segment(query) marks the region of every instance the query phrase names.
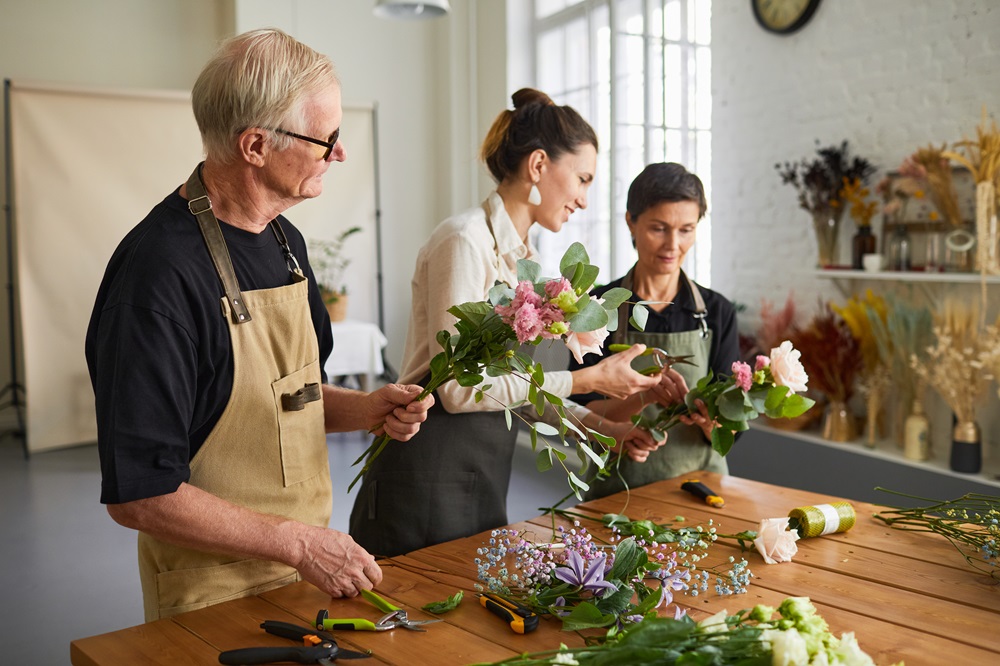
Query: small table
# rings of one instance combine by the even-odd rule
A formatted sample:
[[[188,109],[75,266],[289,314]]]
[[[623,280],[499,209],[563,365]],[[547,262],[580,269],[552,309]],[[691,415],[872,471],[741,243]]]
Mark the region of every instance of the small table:
[[[365,391],[371,390],[374,378],[383,374],[385,370],[381,351],[387,345],[387,340],[377,325],[367,322],[346,320],[331,323],[334,341],[334,348],[324,367],[329,381],[336,383],[334,378],[356,377],[361,389]]]

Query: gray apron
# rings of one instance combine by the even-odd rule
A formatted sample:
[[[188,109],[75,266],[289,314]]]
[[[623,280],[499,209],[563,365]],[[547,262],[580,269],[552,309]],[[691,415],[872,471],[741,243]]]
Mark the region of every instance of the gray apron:
[[[612,469],[610,478],[594,483],[584,497],[589,500],[606,496],[625,489],[639,487],[659,480],[668,479],[699,470],[728,474],[726,460],[713,449],[699,426],[679,424],[670,430],[667,441],[662,447],[652,452],[644,463],[636,463],[625,455],[620,459],[616,470]],[[619,326],[611,336],[610,343],[643,344],[661,348],[673,356],[690,355],[694,365],[679,363],[672,367],[682,375],[689,388],[711,371],[709,358],[713,333],[705,324],[705,305],[697,286],[681,270],[681,280],[689,286],[695,303],[696,311],[693,316],[699,323],[699,329],[679,332],[649,333],[636,330],[628,325],[628,303],[619,306]],[[633,290],[633,267],[622,280],[622,288]]]
[[[404,443],[391,442],[373,463],[363,480],[350,517],[350,535],[363,547],[375,556],[394,556],[508,524],[506,502],[517,428],[508,429],[503,412],[448,413],[442,406],[439,397],[416,436]],[[487,223],[492,231],[488,207],[484,205]],[[420,383],[426,384],[430,374]]]

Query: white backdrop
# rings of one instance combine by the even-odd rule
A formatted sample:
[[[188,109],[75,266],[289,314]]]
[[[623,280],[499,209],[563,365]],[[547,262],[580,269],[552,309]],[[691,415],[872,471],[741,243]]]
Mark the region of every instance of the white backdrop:
[[[17,339],[23,359],[26,402],[26,434],[28,450],[33,452],[96,440],[94,401],[84,354],[84,339],[93,304],[107,262],[120,240],[160,200],[185,180],[202,156],[201,142],[186,93],[71,88],[22,82],[10,82],[11,171],[14,185],[16,296],[21,327]],[[347,281],[351,293],[350,318],[377,322],[374,153],[372,113],[370,109],[345,109],[342,131],[349,161],[332,165],[323,196],[299,205],[287,214],[307,238],[331,239],[350,226],[359,225],[366,231],[351,238],[347,247],[353,259]]]

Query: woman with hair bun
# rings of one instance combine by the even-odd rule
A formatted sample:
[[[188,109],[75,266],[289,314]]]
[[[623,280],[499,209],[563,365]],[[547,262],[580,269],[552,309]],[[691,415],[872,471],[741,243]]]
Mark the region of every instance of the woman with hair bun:
[[[557,233],[577,209],[584,208],[596,168],[597,137],[590,125],[571,107],[557,105],[543,92],[525,88],[512,95],[513,109],[499,113],[484,141],[480,155],[498,185],[481,205],[441,222],[419,253],[412,283],[412,306],[400,381],[428,379],[431,358],[440,350],[435,338],[439,330],[454,329],[456,319],[446,310],[459,303],[484,300],[496,281],[516,284],[517,260],[536,258],[527,234],[534,223]],[[436,403],[418,435],[406,443],[388,446],[374,462],[363,481],[351,514],[350,534],[373,554],[392,556],[507,524],[506,499],[517,429],[507,429],[502,407],[526,399],[529,384],[519,377],[489,377],[488,398],[475,402],[475,389],[448,382],[436,391]],[[644,349],[641,345],[627,352],[606,358],[597,365],[573,371],[546,372],[544,389],[560,397],[591,392],[618,399],[655,386],[659,380],[633,371],[629,362]],[[569,410],[587,426],[615,438],[633,460],[642,460],[660,444],[628,422],[610,422],[577,405]]]

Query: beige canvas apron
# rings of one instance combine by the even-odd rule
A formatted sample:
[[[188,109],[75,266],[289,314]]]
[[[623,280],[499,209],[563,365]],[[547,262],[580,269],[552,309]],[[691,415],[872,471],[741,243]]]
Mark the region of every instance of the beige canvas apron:
[[[230,332],[234,368],[232,393],[223,414],[190,463],[190,484],[231,503],[325,528],[330,522],[332,492],[325,437],[318,345],[308,302],[307,281],[292,258],[277,222],[271,222],[294,275],[293,285],[241,293],[219,228],[196,170],[188,184],[189,208],[195,213],[227,295],[221,299],[220,315],[226,318]],[[141,532],[138,540],[140,574],[147,622],[275,588],[299,580],[296,570],[282,564],[197,551],[163,542]]]
[[[584,499],[596,499],[625,489],[626,485],[632,489],[658,480],[667,479],[699,470],[711,471],[726,474],[728,469],[725,459],[717,453],[705,439],[701,427],[679,424],[670,430],[666,444],[650,454],[645,463],[636,463],[624,456],[620,461],[617,473],[613,471],[611,478],[594,483]],[[681,271],[681,280],[689,284],[695,303],[695,318],[699,320],[699,329],[669,333],[648,333],[636,330],[627,324],[628,303],[619,307],[619,325],[610,342],[633,344],[642,343],[650,347],[659,347],[674,356],[692,355],[691,362],[695,365],[677,364],[672,368],[680,373],[689,387],[710,372],[710,352],[713,332],[704,325],[705,305],[697,286]],[[621,287],[632,291],[633,267],[623,279]]]

